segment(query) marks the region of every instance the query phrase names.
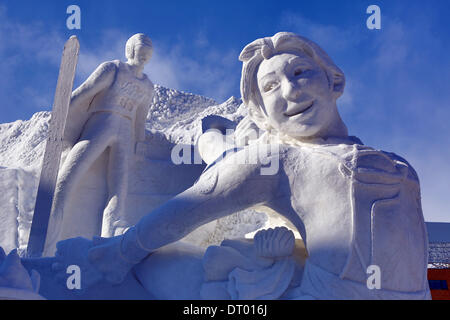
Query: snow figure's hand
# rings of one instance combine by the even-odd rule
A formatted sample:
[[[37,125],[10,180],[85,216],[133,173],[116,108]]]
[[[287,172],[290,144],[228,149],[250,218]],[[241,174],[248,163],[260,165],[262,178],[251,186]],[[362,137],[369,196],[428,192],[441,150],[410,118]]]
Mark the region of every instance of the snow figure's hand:
[[[122,235],[109,238],[102,238],[98,237],[94,238],[94,246],[89,250],[88,257],[89,261],[96,269],[102,273],[104,278],[109,282],[115,284],[122,283],[130,270],[138,263],[150,253],[141,247],[140,248],[137,238],[137,230],[132,226],[127,232]]]
[[[81,292],[95,284],[102,279],[102,274],[97,270],[95,266],[90,263],[88,259],[88,251],[94,246],[94,242],[84,238],[78,237],[75,238],[64,240],[57,243],[57,250],[55,256],[56,261],[52,266],[52,270],[56,273],[55,278],[60,282],[66,283],[68,276],[67,271],[69,266],[77,266],[80,270],[81,289],[76,291]]]
[[[244,146],[248,145],[250,140],[254,140],[258,138],[258,134],[260,130],[257,125],[253,122],[249,116],[246,116],[239,122],[236,128],[235,135],[235,142],[237,146]]]
[[[295,238],[293,232],[284,227],[276,227],[275,229],[271,229],[262,230],[257,233],[254,238],[254,243],[256,250],[257,255],[262,257],[273,258],[278,258],[288,256],[292,254],[295,244]]]
[[[118,236],[110,238],[100,238],[98,237],[94,238],[95,246],[89,250],[88,257],[91,264],[95,266],[97,270],[101,272],[104,278],[109,282],[115,284],[121,283],[134,265],[131,261],[126,260],[126,259],[121,252],[121,244],[123,236]]]

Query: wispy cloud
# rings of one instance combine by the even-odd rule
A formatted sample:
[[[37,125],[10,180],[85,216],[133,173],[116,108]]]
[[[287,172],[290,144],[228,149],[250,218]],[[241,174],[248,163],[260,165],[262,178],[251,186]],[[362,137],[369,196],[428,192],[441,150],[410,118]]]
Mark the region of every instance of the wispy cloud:
[[[280,28],[284,28],[288,31],[294,32],[300,35],[307,37],[326,49],[327,52],[332,52],[336,53],[345,51],[361,42],[364,36],[360,31],[360,26],[347,27],[346,29],[332,25],[329,25],[318,23],[304,16],[297,13],[288,12],[284,12],[281,17],[280,24]]]
[[[149,75],[151,75],[154,81],[162,85],[184,91],[188,91],[213,98],[220,102],[238,93],[240,74],[240,67],[238,59],[239,51],[230,49],[224,52],[209,46],[206,36],[202,35],[199,41],[197,38],[195,50],[197,57],[193,58],[193,54],[186,54],[186,50],[193,50],[186,48],[183,44],[173,45],[156,40],[154,41],[155,51],[154,56],[147,69]]]
[[[50,82],[42,80],[48,77],[49,69],[58,68],[60,61],[61,49],[64,42],[62,36],[55,32],[44,32],[42,24],[38,23],[32,23],[25,25],[11,20],[8,16],[5,6],[0,6],[0,45],[0,58],[2,62],[0,65],[0,95],[2,98],[1,106],[2,110],[1,119],[10,121],[9,112],[10,108],[19,108],[37,111],[44,106],[48,106],[51,104],[53,92],[48,88],[55,85],[56,79]],[[19,81],[25,79],[27,81]]]

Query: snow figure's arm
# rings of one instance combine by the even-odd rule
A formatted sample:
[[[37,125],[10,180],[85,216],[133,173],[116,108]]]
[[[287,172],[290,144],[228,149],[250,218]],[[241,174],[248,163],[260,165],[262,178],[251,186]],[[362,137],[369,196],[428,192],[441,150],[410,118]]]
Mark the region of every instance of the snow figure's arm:
[[[256,205],[260,205],[269,202],[275,196],[278,176],[261,176],[258,170],[222,170],[213,167],[206,171],[195,185],[144,217],[136,226],[139,240],[143,247],[150,251],[182,238],[200,226],[209,222]]]
[[[135,142],[144,142],[145,140],[145,124],[146,118],[148,111],[148,109],[143,107],[139,107],[136,111],[135,124]]]
[[[152,100],[153,100],[154,90],[153,83],[149,88],[148,99],[147,104],[140,105],[137,109],[134,121],[135,138],[135,142],[144,142],[146,137],[145,132],[145,125]]]
[[[209,168],[192,187],[173,198],[141,219],[136,226],[128,230],[121,238],[101,246],[92,248],[89,253],[89,261],[111,282],[120,282],[131,268],[155,250],[165,245],[179,240],[200,226],[214,220],[253,206],[268,203],[277,195],[279,175],[261,175],[259,164],[236,164],[236,157],[231,156]]]
[[[100,64],[97,68],[78,88],[73,91],[71,98],[70,108],[75,109],[84,105],[91,103],[96,94],[109,87],[113,82],[115,78],[116,69],[117,69],[115,62],[105,62]]]

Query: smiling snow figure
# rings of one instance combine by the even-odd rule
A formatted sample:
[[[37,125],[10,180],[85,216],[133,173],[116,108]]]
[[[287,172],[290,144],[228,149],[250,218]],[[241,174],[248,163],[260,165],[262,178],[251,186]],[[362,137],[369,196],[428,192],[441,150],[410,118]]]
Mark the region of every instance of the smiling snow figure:
[[[241,91],[244,102],[249,108],[249,114],[256,124],[272,133],[276,133],[300,140],[307,141],[313,138],[342,137],[347,137],[347,128],[340,118],[336,105],[336,100],[342,95],[345,84],[345,78],[343,73],[331,60],[324,51],[311,41],[296,35],[287,33],[279,33],[271,38],[259,39],[246,46],[241,54],[240,59],[243,63],[241,83]]]
[[[277,273],[265,265],[264,282],[252,287],[251,296],[269,296],[273,299],[280,298],[311,299],[430,299],[427,277],[427,235],[421,207],[419,181],[416,173],[406,160],[392,153],[377,150],[363,145],[358,138],[349,136],[337,110],[336,101],[343,92],[345,81],[343,73],[315,43],[292,33],[282,32],[270,37],[256,40],[244,48],[240,56],[243,66],[241,84],[241,92],[244,103],[249,109],[249,117],[266,133],[258,139],[209,166],[194,185],[143,217],[137,224],[120,236],[98,242],[93,241],[87,255],[95,275],[114,283],[122,282],[136,265],[140,282],[156,297],[171,297],[158,292],[150,279],[156,279],[150,266],[156,264],[162,247],[179,240],[203,224],[245,209],[254,207],[278,214],[289,221],[300,234],[306,247],[308,256],[299,281],[289,280],[296,278],[283,269]],[[187,286],[188,280],[195,278],[184,265],[180,255],[176,255],[174,260],[166,261],[157,278],[168,272],[166,286],[174,292],[191,287],[190,297],[198,297],[199,286]],[[276,151],[263,156],[279,160],[279,170],[271,175],[261,175],[260,169],[267,160],[257,156],[260,146],[268,143],[277,146]],[[66,248],[77,239],[60,243],[57,257],[62,265],[78,260]],[[217,270],[230,263],[224,249],[216,251],[208,270]],[[286,278],[290,281],[280,292],[274,291]],[[250,154],[258,163],[247,163],[243,160]],[[233,287],[248,288],[247,279]],[[178,282],[171,283],[172,275],[178,275]],[[226,295],[234,296],[228,286]],[[283,252],[273,252],[273,256],[280,256]],[[379,274],[373,275],[370,270],[377,270]]]

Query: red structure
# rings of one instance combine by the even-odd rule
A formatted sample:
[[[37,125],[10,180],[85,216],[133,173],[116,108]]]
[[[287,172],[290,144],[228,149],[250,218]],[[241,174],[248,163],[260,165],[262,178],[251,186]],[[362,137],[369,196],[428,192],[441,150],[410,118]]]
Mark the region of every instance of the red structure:
[[[450,300],[450,269],[428,269],[428,277],[432,298],[432,300]]]

